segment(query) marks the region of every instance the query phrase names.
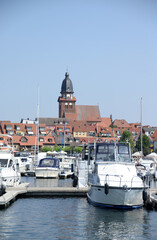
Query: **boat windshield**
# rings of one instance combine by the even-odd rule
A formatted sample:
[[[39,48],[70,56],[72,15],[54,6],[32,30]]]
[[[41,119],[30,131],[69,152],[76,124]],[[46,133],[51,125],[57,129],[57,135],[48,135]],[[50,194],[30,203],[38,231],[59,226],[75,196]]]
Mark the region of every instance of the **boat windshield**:
[[[113,161],[124,162],[129,161],[130,163],[129,148],[127,145],[123,145],[105,144],[107,145],[103,144],[105,145],[99,145],[97,146],[97,150],[96,157],[97,161]]]
[[[39,167],[58,167],[59,166],[59,162],[57,161],[55,160],[57,159],[53,159],[47,158],[49,159],[42,159],[40,162]]]
[[[7,167],[8,161],[8,159],[0,159],[0,167]]]

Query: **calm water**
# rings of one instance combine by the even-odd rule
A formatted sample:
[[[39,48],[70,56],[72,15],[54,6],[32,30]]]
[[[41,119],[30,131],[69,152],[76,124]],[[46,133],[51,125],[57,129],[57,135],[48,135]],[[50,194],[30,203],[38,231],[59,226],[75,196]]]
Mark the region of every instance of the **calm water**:
[[[113,239],[157,239],[157,211],[148,211],[142,208],[137,210],[129,211],[123,211],[117,210],[96,208],[89,204],[85,198],[29,198],[27,199],[19,199],[6,209],[0,211],[0,239],[12,239],[10,240],[19,239],[68,239]],[[37,181],[33,178],[25,178],[33,186],[64,186],[62,185],[71,186],[71,179],[65,180],[45,180]]]

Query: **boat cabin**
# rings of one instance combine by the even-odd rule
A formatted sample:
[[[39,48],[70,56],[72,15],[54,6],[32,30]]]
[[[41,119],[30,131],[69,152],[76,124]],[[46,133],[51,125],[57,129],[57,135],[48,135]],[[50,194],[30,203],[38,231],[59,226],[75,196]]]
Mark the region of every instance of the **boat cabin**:
[[[131,161],[130,154],[130,150],[128,145],[124,143],[98,143],[96,146],[96,161],[106,161],[123,162],[129,162]]]

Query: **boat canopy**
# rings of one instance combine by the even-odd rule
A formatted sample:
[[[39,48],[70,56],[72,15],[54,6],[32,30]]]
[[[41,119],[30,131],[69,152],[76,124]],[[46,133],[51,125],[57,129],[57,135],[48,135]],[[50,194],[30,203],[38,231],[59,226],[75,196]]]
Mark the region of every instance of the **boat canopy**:
[[[39,167],[54,167],[59,168],[59,159],[55,158],[44,158],[40,160],[38,168]]]

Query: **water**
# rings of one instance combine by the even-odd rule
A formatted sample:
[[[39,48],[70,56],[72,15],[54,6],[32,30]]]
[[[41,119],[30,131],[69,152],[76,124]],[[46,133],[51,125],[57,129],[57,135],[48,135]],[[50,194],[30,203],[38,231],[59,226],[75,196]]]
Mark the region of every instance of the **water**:
[[[107,209],[102,209],[94,207],[87,202],[86,198],[29,198],[27,199],[19,199],[6,209],[0,211],[0,239],[12,239],[10,240],[19,239],[43,239],[47,240],[52,239],[78,239],[76,240],[84,239],[105,239],[109,240],[124,239],[137,239],[141,240],[146,239],[157,239],[157,211],[148,211],[143,208],[130,211],[126,211]],[[63,180],[53,180],[47,179],[44,180],[32,178],[25,178],[33,186],[47,185],[52,186],[71,186],[72,182],[71,179]]]

